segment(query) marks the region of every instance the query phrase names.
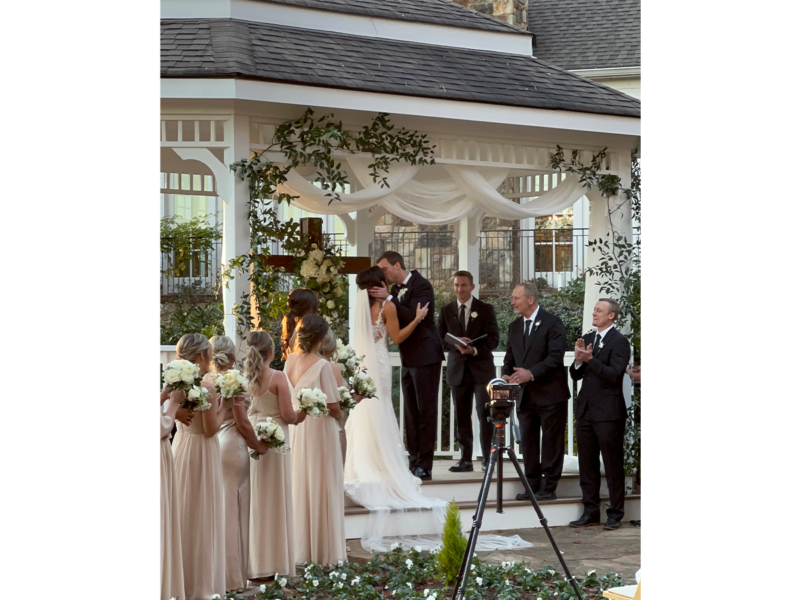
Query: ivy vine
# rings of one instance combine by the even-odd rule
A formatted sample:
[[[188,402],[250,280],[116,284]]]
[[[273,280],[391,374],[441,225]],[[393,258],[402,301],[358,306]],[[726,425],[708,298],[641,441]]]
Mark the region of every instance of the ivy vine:
[[[347,340],[347,319],[338,318],[347,312],[347,278],[337,274],[341,267],[341,254],[328,239],[312,249],[309,236],[300,233],[300,224],[292,219],[281,222],[276,209],[281,202],[289,204],[298,197],[277,189],[286,182],[290,169],[311,165],[316,169],[314,181],[324,191],[330,202],[341,201],[340,194],[349,183],[347,172],[342,169],[341,156],[358,152],[370,154],[372,158],[369,168],[370,177],[382,187],[389,187],[387,178],[389,166],[394,162],[424,165],[434,164],[433,149],[425,135],[403,128],[395,130],[386,113],[380,113],[369,123],[356,132],[348,131],[331,113],[316,117],[313,110],[309,108],[298,118],[277,126],[271,145],[260,153],[229,165],[231,170],[249,185],[250,251],[231,260],[223,269],[223,278],[226,288],[235,276],[246,276],[251,285],[233,309],[237,319],[237,332],[241,335],[255,326],[253,315],[261,322],[274,325],[286,311],[287,293],[291,286],[303,285],[314,290],[320,298],[319,314],[326,318],[340,338]],[[294,258],[292,270],[282,274],[266,262],[275,245]],[[265,155],[271,151],[279,151],[283,159],[279,163],[268,160]]]

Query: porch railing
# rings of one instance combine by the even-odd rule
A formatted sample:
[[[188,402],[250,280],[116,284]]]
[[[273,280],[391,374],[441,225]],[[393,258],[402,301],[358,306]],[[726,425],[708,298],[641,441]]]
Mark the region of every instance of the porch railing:
[[[437,436],[435,446],[435,456],[455,458],[460,456],[460,450],[456,449],[455,442],[455,420],[450,416],[454,414],[453,403],[448,389],[444,384],[444,377],[440,381],[437,403]],[[404,400],[399,383],[401,360],[398,352],[390,352],[390,363],[392,367],[393,394],[393,404],[400,431],[404,434]],[[567,418],[567,425],[566,454],[574,456],[574,434],[573,419]],[[473,424],[474,454],[473,459],[478,457],[480,450],[477,413],[473,410],[472,420]],[[163,366],[175,358],[175,346],[161,346],[161,365]],[[504,352],[493,352],[494,362],[498,377],[501,370],[504,356]],[[522,451],[512,431],[510,431],[509,439],[518,455],[522,456]],[[568,368],[574,359],[574,353],[567,352],[564,359],[564,368]],[[569,398],[568,403],[568,415],[573,415],[573,398]],[[444,373],[445,361],[441,372]]]
[[[508,292],[521,281],[536,281],[540,289],[548,288],[559,289],[581,275],[585,269],[588,239],[588,229],[565,228],[561,229],[517,229],[482,231],[480,242],[481,269],[480,278],[482,292]]]
[[[181,256],[174,252],[169,254],[161,253],[161,296],[167,296],[174,295],[184,291],[194,294],[212,293],[220,275],[222,242],[218,240],[212,243],[210,249],[194,249]]]

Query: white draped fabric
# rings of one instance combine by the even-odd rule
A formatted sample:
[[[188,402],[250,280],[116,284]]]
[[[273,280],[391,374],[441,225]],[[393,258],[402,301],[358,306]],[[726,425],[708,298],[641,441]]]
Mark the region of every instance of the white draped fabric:
[[[517,204],[501,195],[497,190],[510,172],[504,168],[488,168],[446,164],[442,165],[449,177],[422,181],[414,179],[424,167],[417,165],[393,164],[387,177],[388,186],[382,188],[379,182],[373,182],[369,174],[370,157],[351,157],[346,159],[363,189],[349,194],[340,194],[341,202],[335,201],[329,204],[330,199],[325,192],[293,169],[287,176],[286,191],[300,197],[293,203],[305,210],[318,214],[341,215],[380,204],[392,214],[417,224],[439,225],[452,223],[480,212],[487,216],[513,220],[554,214],[572,205],[584,195],[585,191],[576,175],[569,174],[554,188],[522,204]]]

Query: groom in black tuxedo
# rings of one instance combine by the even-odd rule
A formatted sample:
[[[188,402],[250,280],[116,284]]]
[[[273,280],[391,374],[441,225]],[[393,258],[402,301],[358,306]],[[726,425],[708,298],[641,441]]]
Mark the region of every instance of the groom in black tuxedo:
[[[556,490],[563,468],[568,400],[570,396],[564,360],[566,349],[566,331],[561,319],[538,306],[539,292],[533,282],[524,282],[513,289],[511,302],[515,312],[521,316],[510,324],[502,376],[505,381],[523,386],[521,399],[517,411],[521,433],[520,445],[523,452],[524,471],[537,500],[551,500],[556,498]],[[517,500],[529,500],[528,493],[517,494]],[[540,428],[542,436],[540,457]]]
[[[485,406],[489,401],[486,385],[496,376],[492,351],[499,345],[499,330],[494,307],[471,296],[475,287],[472,274],[467,271],[458,271],[454,274],[453,283],[456,300],[442,307],[438,323],[439,334],[447,350],[447,379],[454,402],[456,425],[456,437],[461,449],[461,460],[448,470],[455,472],[473,472],[472,458],[473,452],[472,405],[474,395],[479,424],[482,466],[485,471],[491,449],[493,426],[485,420],[488,415]],[[486,337],[465,348],[447,339],[447,333],[465,342],[486,335]]]
[[[404,414],[407,446],[409,454],[409,467],[413,475],[423,480],[431,480],[431,473],[436,435],[437,417],[437,403],[442,362],[444,358],[441,341],[434,320],[434,310],[429,310],[426,316],[407,339],[399,345],[402,364],[401,382],[404,398]],[[432,309],[434,305],[434,295],[432,285],[416,271],[406,272],[403,258],[398,252],[387,251],[380,256],[377,263],[391,287],[391,293],[384,287],[369,289],[370,296],[391,301],[396,306],[399,324],[402,329],[416,318],[416,307],[428,304]]]
[[[576,434],[578,446],[580,483],[583,497],[584,512],[581,518],[569,524],[575,528],[600,522],[600,490],[601,480],[599,456],[603,457],[610,498],[605,529],[618,529],[624,514],[625,479],[624,472],[624,438],[627,413],[623,391],[623,381],[630,358],[630,342],[613,326],[620,309],[619,304],[612,299],[602,298],[595,304],[591,322],[597,329],[580,338],[575,345],[575,360],[570,369],[571,378],[584,382],[576,400],[575,414],[577,421]]]

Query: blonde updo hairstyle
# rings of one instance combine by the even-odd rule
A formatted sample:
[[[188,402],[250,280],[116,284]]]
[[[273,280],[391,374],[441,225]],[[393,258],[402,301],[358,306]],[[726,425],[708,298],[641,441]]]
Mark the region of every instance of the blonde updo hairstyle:
[[[196,364],[200,356],[208,352],[210,346],[208,340],[203,334],[197,333],[190,333],[182,336],[178,342],[176,347],[177,359],[187,360]]]
[[[234,343],[228,336],[215,336],[210,339],[211,355],[210,361],[212,368],[216,371],[223,371],[233,367],[235,363],[234,357],[236,352]]]
[[[314,347],[323,340],[329,329],[328,324],[323,317],[315,314],[311,314],[303,317],[299,324],[297,331],[297,343],[300,350],[305,353],[311,352]]]
[[[337,347],[337,337],[333,330],[329,328],[323,339],[318,352],[320,356],[327,358],[330,353],[332,358],[333,358],[335,351]]]
[[[255,397],[261,385],[261,379],[265,368],[265,364],[274,356],[274,343],[272,338],[268,332],[264,331],[252,331],[248,336],[246,340],[248,348],[244,361],[244,375],[249,381],[247,390],[250,395]]]

